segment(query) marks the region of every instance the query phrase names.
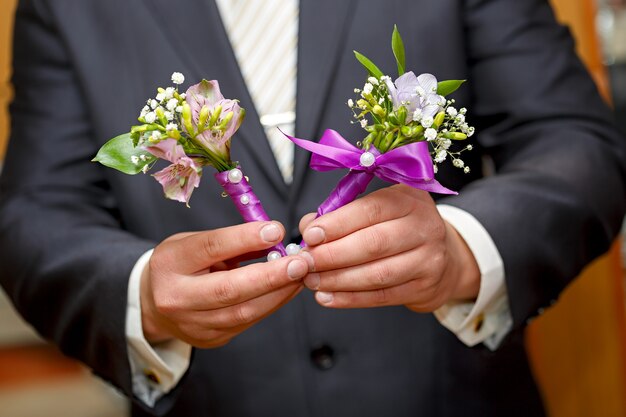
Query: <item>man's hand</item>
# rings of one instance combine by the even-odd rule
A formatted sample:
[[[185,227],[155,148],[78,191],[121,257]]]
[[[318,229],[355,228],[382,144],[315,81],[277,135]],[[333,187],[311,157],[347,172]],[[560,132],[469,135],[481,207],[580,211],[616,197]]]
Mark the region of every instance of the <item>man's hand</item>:
[[[150,342],[155,343],[174,338],[178,338],[196,347],[207,348],[221,346],[292,299],[303,288],[302,279],[310,269],[307,260],[298,256],[289,256],[276,261],[254,264],[238,268],[235,261],[271,247],[281,241],[284,235],[284,228],[277,222],[254,222],[211,231],[173,235],[156,247],[142,278],[141,293],[142,322],[145,337]]]
[[[405,305],[414,311],[429,312],[452,300],[470,300],[477,297],[480,286],[480,270],[471,252],[456,230],[441,218],[432,199],[428,193],[403,185],[397,185],[377,191],[316,219],[312,213],[301,219],[300,229],[314,263],[314,271],[305,278],[305,286],[316,291],[316,299],[322,306],[338,308],[352,308],[394,305]]]

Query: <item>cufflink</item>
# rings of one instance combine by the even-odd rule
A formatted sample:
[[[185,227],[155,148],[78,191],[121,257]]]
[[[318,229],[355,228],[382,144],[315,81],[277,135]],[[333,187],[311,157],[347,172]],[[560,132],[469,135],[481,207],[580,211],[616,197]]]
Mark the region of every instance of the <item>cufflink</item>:
[[[147,379],[153,383],[158,384],[162,383],[161,382],[160,379],[157,374],[153,370],[149,369],[144,369],[143,371],[144,375]]]
[[[474,332],[478,333],[481,329],[483,327],[484,321],[485,318],[484,313],[480,313],[476,318],[474,321]]]

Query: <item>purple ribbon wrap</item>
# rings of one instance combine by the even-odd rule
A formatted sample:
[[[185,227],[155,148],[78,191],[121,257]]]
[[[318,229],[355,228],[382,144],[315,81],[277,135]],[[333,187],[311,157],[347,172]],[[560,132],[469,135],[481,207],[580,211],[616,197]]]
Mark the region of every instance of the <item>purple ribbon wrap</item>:
[[[271,220],[263,208],[260,200],[254,192],[248,181],[238,165],[237,169],[241,172],[241,179],[237,182],[233,182],[229,180],[229,175],[230,171],[217,172],[214,176],[234,203],[238,211],[242,216],[245,222],[264,221],[269,221]],[[283,243],[279,244],[269,249],[268,253],[275,250],[285,257],[286,253]]]
[[[317,209],[318,217],[350,203],[364,191],[375,175],[387,182],[405,184],[417,189],[443,194],[458,194],[444,187],[434,179],[434,169],[427,142],[416,142],[402,146],[382,154],[372,146],[368,152],[358,148],[348,142],[336,131],[327,128],[318,143],[285,135],[298,146],[312,152],[310,167],[318,171],[327,171],[344,168],[350,169],[349,173],[341,179],[329,196]],[[373,163],[368,166],[362,164],[362,156],[367,152],[373,155]]]

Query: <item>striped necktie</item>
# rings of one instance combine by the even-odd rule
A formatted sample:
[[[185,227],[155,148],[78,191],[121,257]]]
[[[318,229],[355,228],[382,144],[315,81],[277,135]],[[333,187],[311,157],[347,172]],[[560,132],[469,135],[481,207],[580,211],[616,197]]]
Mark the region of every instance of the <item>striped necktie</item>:
[[[291,135],[295,133],[295,116],[298,26],[298,0],[216,0],[233,49],[246,84],[285,182],[292,183],[294,148],[292,143],[281,134],[278,128]]]

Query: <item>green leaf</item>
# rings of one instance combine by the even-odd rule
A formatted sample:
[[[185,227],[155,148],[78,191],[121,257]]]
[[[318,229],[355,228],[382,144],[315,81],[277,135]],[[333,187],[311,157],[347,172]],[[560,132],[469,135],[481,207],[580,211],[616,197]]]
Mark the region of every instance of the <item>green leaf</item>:
[[[99,162],[104,165],[130,175],[133,175],[143,171],[144,166],[154,163],[158,159],[148,152],[138,147],[134,147],[131,137],[131,133],[126,133],[110,140],[102,146],[93,160],[93,162]],[[137,164],[133,163],[133,156],[137,158]],[[144,160],[140,160],[142,155],[144,155]]]
[[[378,79],[383,76],[383,73],[373,62],[363,55],[356,51],[353,51],[357,60],[364,66],[370,75],[375,77]]]
[[[447,96],[451,94],[457,90],[466,80],[445,80],[447,81],[442,81],[438,83],[437,93],[442,96]]]
[[[405,73],[405,49],[403,41],[399,32],[395,24],[392,36],[392,47],[393,53],[396,59],[399,77]]]

